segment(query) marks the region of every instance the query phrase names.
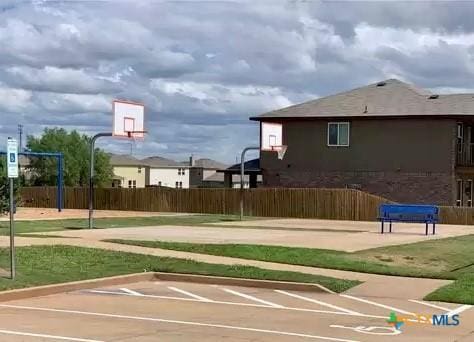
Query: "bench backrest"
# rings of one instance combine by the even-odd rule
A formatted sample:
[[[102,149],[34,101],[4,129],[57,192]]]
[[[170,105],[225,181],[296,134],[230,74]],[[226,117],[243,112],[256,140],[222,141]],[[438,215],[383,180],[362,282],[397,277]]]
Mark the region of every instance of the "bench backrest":
[[[397,220],[402,220],[437,221],[438,219],[439,207],[432,205],[406,205],[386,204],[382,204],[379,209],[379,214],[380,218],[390,219]]]

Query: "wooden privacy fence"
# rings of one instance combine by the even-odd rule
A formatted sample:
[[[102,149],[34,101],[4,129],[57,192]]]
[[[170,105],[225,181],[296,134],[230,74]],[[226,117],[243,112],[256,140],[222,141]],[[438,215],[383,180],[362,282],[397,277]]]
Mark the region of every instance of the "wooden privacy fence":
[[[244,213],[248,216],[277,217],[312,218],[369,221],[376,221],[378,208],[383,203],[390,203],[390,201],[380,197],[352,189],[330,189],[300,188],[296,189],[278,188],[262,188],[245,190],[245,202]],[[95,208],[107,210],[157,211],[166,212],[179,212],[221,214],[239,214],[240,189],[186,189],[152,188],[127,189],[123,188],[97,188],[95,192]],[[22,206],[52,208],[56,207],[56,187],[25,187],[21,190]],[[474,208],[440,206],[440,223],[474,225]],[[64,207],[71,209],[88,209],[88,188],[81,188],[65,187],[64,192]]]
[[[263,188],[244,190],[245,202],[244,213],[248,216],[312,218],[350,220],[376,220],[378,205],[389,202],[383,198],[352,189],[313,189]],[[110,210],[126,210],[226,214],[239,214],[240,189],[185,189],[151,188],[128,189],[122,188],[97,188],[95,192],[94,201],[96,209]],[[29,207],[45,207],[54,208],[56,204],[56,187],[25,187],[21,189],[22,205]],[[67,187],[64,191],[64,207],[71,209],[86,209],[88,205],[88,189]]]

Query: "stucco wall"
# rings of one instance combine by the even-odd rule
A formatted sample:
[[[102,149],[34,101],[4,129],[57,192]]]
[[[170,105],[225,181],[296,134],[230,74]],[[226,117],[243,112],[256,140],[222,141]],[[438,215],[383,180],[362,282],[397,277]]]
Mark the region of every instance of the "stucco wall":
[[[151,167],[149,173],[150,171],[149,179],[150,185],[158,185],[161,180],[161,186],[176,188],[176,182],[182,182],[182,188],[189,188],[189,178],[190,176],[188,168],[183,168],[186,174],[182,175],[178,175],[178,167],[174,168],[161,168]]]
[[[130,166],[113,166],[113,171],[114,175],[122,178],[122,187],[128,188],[128,182],[135,180],[136,182],[136,187],[139,188],[145,187],[146,167]]]

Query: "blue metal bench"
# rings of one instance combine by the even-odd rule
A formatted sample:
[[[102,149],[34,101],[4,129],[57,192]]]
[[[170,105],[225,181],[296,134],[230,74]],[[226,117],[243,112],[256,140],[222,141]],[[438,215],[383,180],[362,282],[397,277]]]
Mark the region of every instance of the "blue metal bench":
[[[438,221],[439,208],[433,205],[409,205],[387,204],[382,204],[379,209],[379,216],[378,218],[381,222],[381,233],[384,234],[384,222],[389,222],[389,232],[392,233],[392,222],[402,222],[425,223],[426,227],[425,231],[425,235],[428,235],[428,224],[433,224],[432,234],[435,235],[435,226]]]

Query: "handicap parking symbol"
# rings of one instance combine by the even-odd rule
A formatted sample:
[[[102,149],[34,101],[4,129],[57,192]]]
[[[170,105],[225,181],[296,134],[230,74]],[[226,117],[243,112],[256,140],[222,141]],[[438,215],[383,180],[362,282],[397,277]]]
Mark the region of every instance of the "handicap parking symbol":
[[[335,328],[340,328],[345,329],[352,330],[359,333],[375,335],[384,335],[388,336],[393,335],[398,335],[402,333],[402,331],[397,329],[393,327],[387,327],[367,326],[362,326],[350,327],[339,325],[330,325],[330,327]]]

